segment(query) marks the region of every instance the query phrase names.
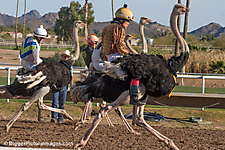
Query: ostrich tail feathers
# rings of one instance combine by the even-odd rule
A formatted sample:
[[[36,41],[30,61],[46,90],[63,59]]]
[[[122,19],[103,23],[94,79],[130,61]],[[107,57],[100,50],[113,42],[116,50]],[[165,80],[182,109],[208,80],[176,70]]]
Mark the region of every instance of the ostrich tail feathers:
[[[70,94],[73,102],[75,103],[80,102],[87,102],[89,99],[89,94],[87,94],[87,92],[88,86],[84,85],[80,86],[74,85],[72,86],[71,86],[70,90]]]
[[[187,52],[181,52],[180,56],[176,57],[175,56],[171,57],[168,61],[169,65],[171,68],[172,73],[175,74],[176,74],[176,72],[180,70],[186,63],[189,57],[189,53]]]

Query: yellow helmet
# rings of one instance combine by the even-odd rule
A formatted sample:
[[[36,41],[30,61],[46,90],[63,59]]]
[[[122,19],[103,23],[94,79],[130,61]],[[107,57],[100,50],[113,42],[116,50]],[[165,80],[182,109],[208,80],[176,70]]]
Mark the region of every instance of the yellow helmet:
[[[120,8],[116,11],[115,16],[118,18],[125,19],[133,21],[134,19],[134,17],[132,12],[128,7],[127,9],[127,4],[124,4],[124,7]]]

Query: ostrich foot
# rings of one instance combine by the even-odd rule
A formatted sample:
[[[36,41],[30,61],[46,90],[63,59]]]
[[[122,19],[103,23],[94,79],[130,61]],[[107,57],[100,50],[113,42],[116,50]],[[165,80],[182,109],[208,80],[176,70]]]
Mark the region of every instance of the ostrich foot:
[[[148,131],[155,136],[161,141],[167,145],[169,147],[175,150],[179,150],[179,148],[175,145],[173,141],[160,133],[145,122],[145,120],[141,117],[139,117],[134,121],[138,124],[143,126],[141,127],[143,127]]]
[[[63,114],[63,117],[66,119],[73,120],[73,119],[70,115],[66,114]]]
[[[80,125],[85,123],[85,121],[84,121],[78,120],[80,121],[76,121],[74,125],[74,130],[77,130],[80,126]]]

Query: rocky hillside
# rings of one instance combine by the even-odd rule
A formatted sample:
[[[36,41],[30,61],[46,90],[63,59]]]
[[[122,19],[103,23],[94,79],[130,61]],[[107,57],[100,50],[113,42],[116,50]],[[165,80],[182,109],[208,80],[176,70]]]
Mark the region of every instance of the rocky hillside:
[[[158,33],[159,32],[164,32],[171,29],[170,28],[170,27],[159,24],[156,22],[154,22],[154,23],[146,25],[145,28],[145,35],[148,36],[153,36],[153,35]],[[89,28],[91,32],[101,32],[103,28],[109,24],[111,22],[109,21],[107,22],[94,22]],[[136,22],[130,22],[130,24],[126,30],[125,29],[126,34],[135,33],[135,34],[139,34],[139,24]]]
[[[30,12],[26,13],[26,19],[25,17],[26,25],[26,26],[31,28],[33,30],[37,28],[41,24],[46,28],[51,28],[55,26],[56,19],[58,19],[58,13],[48,13],[43,16],[41,16],[39,12],[36,10],[31,10]],[[0,25],[6,26],[17,23],[16,22],[16,18],[15,17],[0,13]],[[18,17],[18,23],[23,24],[24,20],[24,15]]]
[[[43,16],[41,16],[37,10],[32,10],[26,14],[26,26],[30,27],[33,30],[39,26],[41,23],[46,29],[50,28],[54,28],[56,20],[57,19],[59,18],[57,13],[48,13]],[[213,35],[219,38],[225,37],[225,28],[220,25],[216,23],[208,23],[210,24],[200,27],[200,28],[193,31],[189,32],[189,34],[192,34],[197,37],[204,36],[209,35],[207,34]],[[145,26],[145,35],[147,36],[151,36],[158,33],[163,32],[170,30],[170,27],[155,22],[153,23]],[[15,17],[0,13],[0,25],[7,26],[15,23],[16,18]],[[101,32],[104,27],[110,23],[110,21],[106,22],[95,22],[89,27],[91,32]],[[126,31],[127,34],[132,33],[139,34],[138,22],[131,22]],[[23,15],[18,18],[18,22],[23,25]]]
[[[192,34],[197,37],[209,35],[213,35],[217,37],[218,38],[220,38],[225,37],[225,27],[223,27],[220,25],[216,23],[211,23],[205,26],[200,27],[200,28],[189,33],[190,34]]]

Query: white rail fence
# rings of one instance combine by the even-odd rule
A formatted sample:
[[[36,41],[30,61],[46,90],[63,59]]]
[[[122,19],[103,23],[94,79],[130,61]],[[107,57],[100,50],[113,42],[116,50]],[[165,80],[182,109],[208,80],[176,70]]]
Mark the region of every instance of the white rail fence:
[[[183,79],[185,78],[194,79],[202,79],[202,94],[205,94],[205,84],[206,80],[204,79],[212,79],[223,80],[225,79],[225,75],[217,74],[210,74],[194,73],[178,73],[177,78],[181,78],[182,83],[180,84],[184,85]],[[21,67],[21,65],[19,64],[10,64],[0,63],[0,70],[7,70],[7,85],[10,85],[11,81],[10,82],[11,75],[11,71],[17,71],[19,67],[20,69]],[[82,76],[82,70],[86,70],[85,69],[84,67],[75,67],[73,68],[77,70],[73,70],[73,74],[79,74],[81,78]],[[4,65],[6,66],[3,66]],[[80,71],[77,71],[78,70]]]

